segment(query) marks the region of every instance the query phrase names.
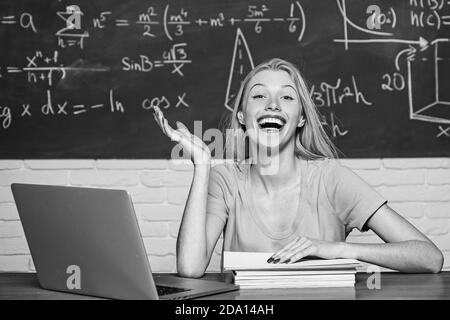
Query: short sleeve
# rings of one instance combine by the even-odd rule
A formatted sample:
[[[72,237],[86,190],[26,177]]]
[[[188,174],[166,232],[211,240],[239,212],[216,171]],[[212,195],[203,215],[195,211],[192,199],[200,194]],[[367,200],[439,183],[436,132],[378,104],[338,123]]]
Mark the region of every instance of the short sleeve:
[[[347,230],[351,231],[354,227],[361,231],[367,231],[366,223],[373,214],[387,201],[366,182],[350,169],[340,164],[335,160],[330,160],[326,173],[326,191],[331,204],[339,218],[345,225]]]
[[[228,204],[230,200],[229,183],[229,174],[226,167],[222,165],[217,165],[211,169],[210,173],[208,189],[207,202],[207,214],[211,214],[214,215],[222,220],[226,223],[228,217],[229,209]]]

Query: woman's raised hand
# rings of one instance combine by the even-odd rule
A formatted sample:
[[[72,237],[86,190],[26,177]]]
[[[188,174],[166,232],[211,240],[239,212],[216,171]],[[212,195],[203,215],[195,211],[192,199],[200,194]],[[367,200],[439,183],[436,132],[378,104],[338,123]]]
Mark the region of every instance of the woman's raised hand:
[[[198,137],[190,133],[186,126],[180,122],[176,121],[177,129],[173,129],[168,123],[162,112],[158,107],[154,107],[154,116],[155,120],[165,135],[166,135],[173,141],[180,143],[182,146],[184,151],[188,153],[194,165],[199,164],[210,164],[211,160],[211,154],[209,149],[203,141]]]

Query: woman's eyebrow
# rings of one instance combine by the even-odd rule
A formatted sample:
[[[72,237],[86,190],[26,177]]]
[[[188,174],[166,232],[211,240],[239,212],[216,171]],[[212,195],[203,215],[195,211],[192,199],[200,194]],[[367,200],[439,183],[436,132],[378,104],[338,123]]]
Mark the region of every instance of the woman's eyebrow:
[[[258,85],[265,86],[265,85],[261,83],[257,83],[253,85],[249,90],[249,91],[253,89],[254,87]]]
[[[280,86],[283,88],[288,87],[292,88],[295,92],[296,91],[294,87],[291,85],[288,84]],[[249,91],[255,87],[255,86],[259,85],[267,87],[266,86],[266,85],[261,83],[257,83],[253,85],[249,90]]]

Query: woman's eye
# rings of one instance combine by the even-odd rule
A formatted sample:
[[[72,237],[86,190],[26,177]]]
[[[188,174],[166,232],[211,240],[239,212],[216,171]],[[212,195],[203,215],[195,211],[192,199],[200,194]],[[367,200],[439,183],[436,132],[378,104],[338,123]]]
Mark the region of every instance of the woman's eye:
[[[290,96],[289,96],[285,95],[287,96],[282,96],[282,99],[291,101],[295,99],[294,98]]]
[[[252,98],[255,99],[261,99],[265,98],[265,96],[261,94],[255,94],[257,95],[253,95]]]

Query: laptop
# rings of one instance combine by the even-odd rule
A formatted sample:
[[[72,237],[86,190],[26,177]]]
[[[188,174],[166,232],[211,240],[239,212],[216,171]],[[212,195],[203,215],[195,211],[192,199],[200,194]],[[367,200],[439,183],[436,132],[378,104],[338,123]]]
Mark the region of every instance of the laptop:
[[[236,290],[238,286],[228,283],[198,279],[183,278],[176,275],[164,274],[153,276],[134,210],[131,198],[125,190],[118,190],[25,184],[12,184],[11,188],[35,266],[40,285],[45,289],[116,299],[187,299]]]

